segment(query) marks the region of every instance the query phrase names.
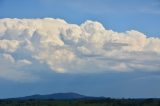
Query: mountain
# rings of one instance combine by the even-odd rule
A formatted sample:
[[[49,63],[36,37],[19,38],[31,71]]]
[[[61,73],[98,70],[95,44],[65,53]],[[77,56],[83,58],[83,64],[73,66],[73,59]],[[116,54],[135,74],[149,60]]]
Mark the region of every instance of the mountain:
[[[26,100],[32,99],[41,100],[51,99],[58,100],[65,100],[76,99],[91,98],[91,97],[86,96],[75,93],[53,93],[55,94],[41,95],[40,94],[28,96],[15,98],[11,98],[11,99]]]

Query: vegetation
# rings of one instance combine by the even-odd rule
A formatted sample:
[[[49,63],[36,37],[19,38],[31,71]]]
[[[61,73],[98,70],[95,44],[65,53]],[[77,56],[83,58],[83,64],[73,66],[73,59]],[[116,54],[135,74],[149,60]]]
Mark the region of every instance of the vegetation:
[[[0,106],[160,106],[160,99],[114,99],[106,98],[108,99],[92,100],[87,100],[83,99],[82,101],[82,99],[76,100],[30,100],[32,99],[28,100],[16,100],[12,99],[8,100],[0,100]]]

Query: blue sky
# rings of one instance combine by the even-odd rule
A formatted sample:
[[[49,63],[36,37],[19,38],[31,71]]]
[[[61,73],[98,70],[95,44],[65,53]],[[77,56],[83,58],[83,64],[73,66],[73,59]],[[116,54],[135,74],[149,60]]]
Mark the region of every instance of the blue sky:
[[[33,81],[18,81],[22,79],[14,79],[12,82],[12,77],[4,75],[10,75],[9,73],[0,75],[0,98],[15,97],[36,94],[45,94],[61,92],[75,92],[86,95],[97,96],[115,97],[116,98],[124,97],[128,98],[129,97],[133,98],[142,97],[148,98],[153,97],[160,97],[160,83],[159,85],[160,78],[160,74],[159,69],[155,69],[147,71],[144,70],[151,67],[147,67],[147,65],[151,65],[159,67],[160,62],[159,45],[159,41],[155,38],[159,39],[160,35],[160,0],[135,0],[131,1],[127,0],[89,0],[0,0],[0,18],[21,18],[19,19],[25,18],[29,19],[40,18],[59,18],[64,20],[68,23],[75,24],[79,25],[83,23],[87,20],[97,21],[101,23],[107,30],[112,30],[116,32],[122,32],[125,34],[126,31],[133,30],[139,31],[137,35],[144,36],[140,32],[141,32],[149,37],[154,37],[156,43],[153,42],[147,52],[143,52],[145,55],[134,55],[143,60],[138,60],[133,61],[128,59],[129,60],[117,60],[114,58],[109,58],[102,55],[92,54],[88,56],[84,55],[85,61],[91,57],[101,62],[106,60],[110,62],[111,66],[114,63],[118,64],[118,61],[123,62],[127,61],[132,62],[137,64],[145,60],[145,56],[151,56],[151,61],[147,57],[146,63],[142,64],[147,68],[137,69],[136,71],[126,72],[107,72],[103,71],[106,67],[103,69],[102,67],[102,72],[86,73],[67,73],[59,73],[55,72],[56,68],[52,70],[52,65],[54,66],[56,64],[51,62],[51,66],[48,67],[48,59],[39,61],[40,60],[31,58],[38,52],[34,52],[31,56],[24,51],[19,49],[16,52],[12,53],[1,50],[1,45],[0,48],[0,61],[3,56],[15,61],[18,61],[12,65],[25,63],[30,64],[29,59],[33,64],[28,67],[26,66],[19,68],[16,67],[17,70],[27,71],[27,78],[31,78],[36,76],[29,75],[28,72],[32,72],[32,74],[38,75],[38,79]],[[7,69],[14,66],[10,66],[8,62],[0,62],[1,70]],[[99,69],[98,66],[92,67],[90,63],[85,63],[89,66],[81,69],[92,70],[96,71]],[[123,43],[116,43],[110,43],[112,49],[118,44],[120,45],[115,48],[123,46],[127,44]],[[13,38],[4,38],[0,36],[0,41],[5,39],[10,40]],[[7,71],[13,73],[13,77],[17,73],[16,69],[15,71]],[[123,67],[121,68],[126,68],[123,63],[119,65]],[[27,61],[19,60],[27,57]],[[131,35],[138,32],[130,31]],[[7,32],[6,36],[13,35]],[[101,27],[99,24],[95,23],[95,27],[97,25]],[[137,37],[137,39],[141,39],[141,37]],[[53,55],[47,52],[49,55],[54,56]],[[41,61],[45,62],[41,65]],[[152,51],[153,46],[156,46]],[[21,76],[21,73],[16,76]],[[44,49],[49,51],[48,48]],[[74,47],[72,44],[70,47]],[[156,52],[154,55],[152,52]],[[0,71],[1,74],[4,71]],[[12,33],[14,34],[18,32]],[[5,64],[7,67],[6,69]]]

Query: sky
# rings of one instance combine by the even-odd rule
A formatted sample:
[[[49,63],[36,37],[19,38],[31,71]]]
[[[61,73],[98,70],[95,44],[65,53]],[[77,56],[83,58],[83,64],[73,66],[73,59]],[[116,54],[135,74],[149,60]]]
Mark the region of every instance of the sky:
[[[46,94],[62,92],[74,92],[91,96],[103,96],[117,98],[152,98],[150,97],[156,98],[160,97],[160,83],[160,31],[160,0],[136,0],[132,1],[126,0],[69,0],[0,0],[0,94],[0,98],[16,97],[37,94]]]

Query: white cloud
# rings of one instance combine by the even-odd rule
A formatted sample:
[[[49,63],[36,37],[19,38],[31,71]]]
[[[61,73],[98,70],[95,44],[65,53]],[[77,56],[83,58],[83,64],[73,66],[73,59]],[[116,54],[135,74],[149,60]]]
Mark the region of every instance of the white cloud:
[[[0,40],[0,50],[2,50],[6,52],[12,52],[16,51],[17,47],[18,49],[19,42],[15,40],[9,40],[3,39],[5,40]]]
[[[8,54],[0,54],[0,78],[2,78],[8,80],[16,81],[21,82],[28,82],[36,80],[38,80],[38,77],[26,71],[21,70],[19,69],[21,65],[25,66],[24,65],[32,64],[27,60],[20,60],[16,61],[12,55]]]
[[[19,65],[28,65],[32,64],[32,62],[28,60],[24,59],[20,60],[18,60],[17,63]]]
[[[0,64],[15,64],[16,66],[15,71],[19,67],[23,68],[24,65],[34,64],[33,59],[37,60],[42,64],[46,64],[52,70],[59,73],[91,73],[109,71],[118,71],[122,72],[143,70],[144,71],[158,71],[160,67],[160,38],[148,37],[142,33],[134,30],[128,31],[121,33],[115,32],[111,30],[105,29],[102,24],[98,22],[88,21],[80,25],[69,24],[63,20],[59,19],[46,18],[44,19],[0,19],[0,55],[7,54],[3,57],[13,62],[9,63],[1,62]],[[15,54],[19,54],[21,58],[20,60]]]

